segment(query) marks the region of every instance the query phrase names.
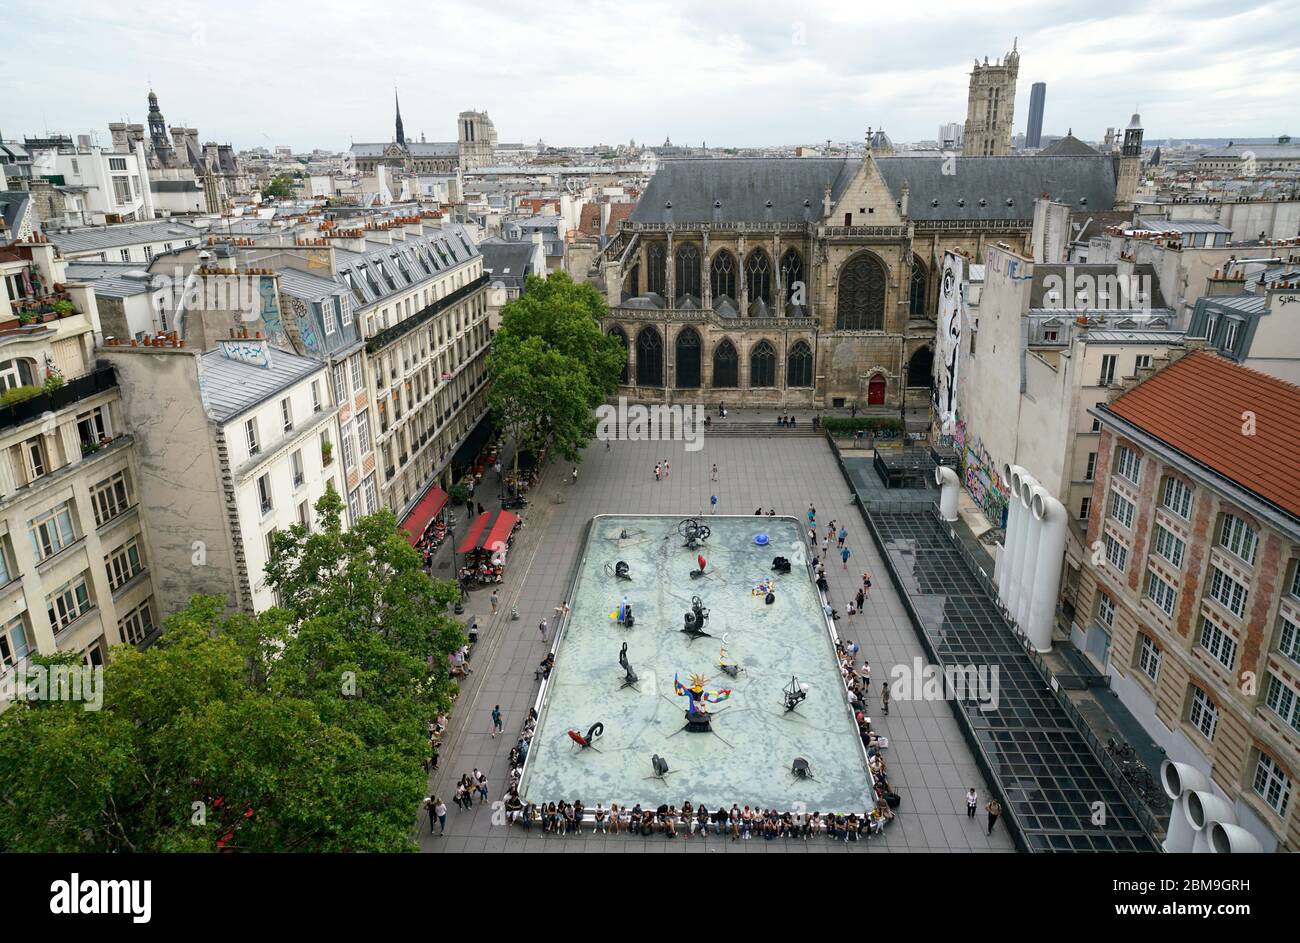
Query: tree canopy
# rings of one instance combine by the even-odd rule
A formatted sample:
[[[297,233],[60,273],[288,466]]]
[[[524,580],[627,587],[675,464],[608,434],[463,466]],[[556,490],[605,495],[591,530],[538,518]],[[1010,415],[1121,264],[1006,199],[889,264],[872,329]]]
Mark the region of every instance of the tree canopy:
[[[387,510],[363,519],[349,532],[341,529],[341,499],[331,490],[316,504],[321,526],[312,533],[300,525],[277,535],[266,576],[285,604],[254,617],[229,613],[221,596],[195,596],[187,608],[167,619],[159,640],[143,653],[128,646],[115,649],[104,672],[101,710],[66,701],[19,701],[0,716],[0,851],[396,851],[413,849],[412,821],[426,787],[427,721],[450,706],[455,689],[447,674],[447,655],[465,640],[459,624],[445,612],[457,593],[453,584],[432,581]]]
[[[596,288],[575,282],[565,273],[557,272],[544,279],[529,275],[522,295],[502,308],[500,327],[494,336],[488,368],[492,383],[488,398],[496,425],[511,432],[520,448],[527,450],[553,449],[569,461],[576,461],[596,430],[594,409],[615,392],[627,353],[619,342],[603,334],[599,322],[608,309]]]

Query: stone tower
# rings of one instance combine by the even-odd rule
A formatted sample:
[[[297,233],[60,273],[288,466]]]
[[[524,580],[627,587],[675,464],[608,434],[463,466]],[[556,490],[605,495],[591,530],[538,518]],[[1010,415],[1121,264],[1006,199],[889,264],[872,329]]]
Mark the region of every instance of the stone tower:
[[[1015,42],[1012,50],[1002,59],[990,64],[986,56],[983,64],[976,61],[970,79],[967,117],[964,130],[962,152],[964,156],[1004,156],[1010,154],[1011,146],[1013,114],[1019,58]]]
[[[1139,181],[1142,159],[1143,130],[1139,114],[1133,114],[1129,124],[1125,131],[1117,167],[1115,204],[1117,209],[1131,207],[1134,201]]]
[[[464,111],[459,114],[458,144],[461,170],[468,170],[493,164],[497,142],[497,133],[486,111]]]
[[[167,129],[164,117],[160,110],[156,93],[151,89],[148,95],[148,126],[151,146],[155,157],[161,166],[167,166],[171,164],[174,157],[174,150]]]

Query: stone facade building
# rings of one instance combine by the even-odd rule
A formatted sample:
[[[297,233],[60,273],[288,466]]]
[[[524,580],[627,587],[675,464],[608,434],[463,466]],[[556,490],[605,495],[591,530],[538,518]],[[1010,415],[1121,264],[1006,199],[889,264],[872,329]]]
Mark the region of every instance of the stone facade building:
[[[350,153],[359,172],[365,175],[374,174],[379,166],[409,174],[453,174],[493,164],[497,133],[487,113],[483,111],[464,111],[458,115],[458,140],[449,142],[407,141],[399,104],[395,98],[395,138],[389,143],[356,143],[351,146]]]
[[[1090,411],[1102,426],[1087,540],[1101,551],[1099,561],[1083,569],[1079,595],[1079,619],[1086,624],[1089,651],[1100,652],[1112,689],[1171,759],[1197,768],[1232,808],[1238,824],[1259,839],[1264,851],[1295,849],[1300,842],[1300,820],[1295,793],[1300,767],[1300,471],[1293,435],[1300,419],[1300,388],[1202,351],[1190,353],[1158,372],[1140,371],[1138,382],[1117,398]]]
[[[1010,155],[1011,151],[1015,91],[1019,65],[1019,56],[1013,42],[1013,49],[1002,59],[990,64],[986,56],[983,63],[975,62],[970,81],[968,100],[968,112],[964,130],[962,150],[963,155],[981,157]]]
[[[621,393],[643,401],[701,400],[798,408],[857,407],[899,416],[908,408],[924,414],[929,402],[940,272],[944,250],[957,249],[978,260],[987,244],[1004,244],[1020,253],[1029,253],[1035,202],[1045,193],[1079,214],[1111,209],[1115,197],[1116,167],[1111,158],[924,158],[878,157],[869,145],[863,158],[690,159],[664,162],[632,214],[598,258],[597,276],[611,310],[603,328],[626,343],[630,355]]]

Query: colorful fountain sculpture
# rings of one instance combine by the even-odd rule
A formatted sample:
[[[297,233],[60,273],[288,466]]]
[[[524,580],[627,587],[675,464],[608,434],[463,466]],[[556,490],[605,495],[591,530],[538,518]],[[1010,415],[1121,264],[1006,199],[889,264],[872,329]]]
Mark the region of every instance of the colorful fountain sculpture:
[[[688,705],[685,713],[686,725],[685,729],[691,732],[711,732],[711,718],[706,705],[720,703],[730,698],[732,690],[724,688],[712,693],[704,689],[708,679],[698,673],[692,673],[689,680],[689,686],[683,685],[677,675],[673,677],[676,696],[688,698]]]

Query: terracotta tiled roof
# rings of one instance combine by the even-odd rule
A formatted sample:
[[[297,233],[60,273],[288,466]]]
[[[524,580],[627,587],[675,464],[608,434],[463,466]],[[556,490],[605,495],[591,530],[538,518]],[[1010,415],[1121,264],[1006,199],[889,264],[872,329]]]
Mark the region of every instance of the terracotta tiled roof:
[[[1215,355],[1200,351],[1191,353],[1150,377],[1109,404],[1109,411],[1299,519],[1300,517],[1300,387],[1239,365]],[[1255,435],[1242,434],[1247,412],[1254,414]]]
[[[596,236],[601,235],[599,224],[602,204],[598,203],[590,203],[583,207],[578,228],[583,235]],[[635,207],[635,203],[629,202],[609,203],[609,219],[604,234],[611,235],[617,232],[622,221],[628,218]]]

